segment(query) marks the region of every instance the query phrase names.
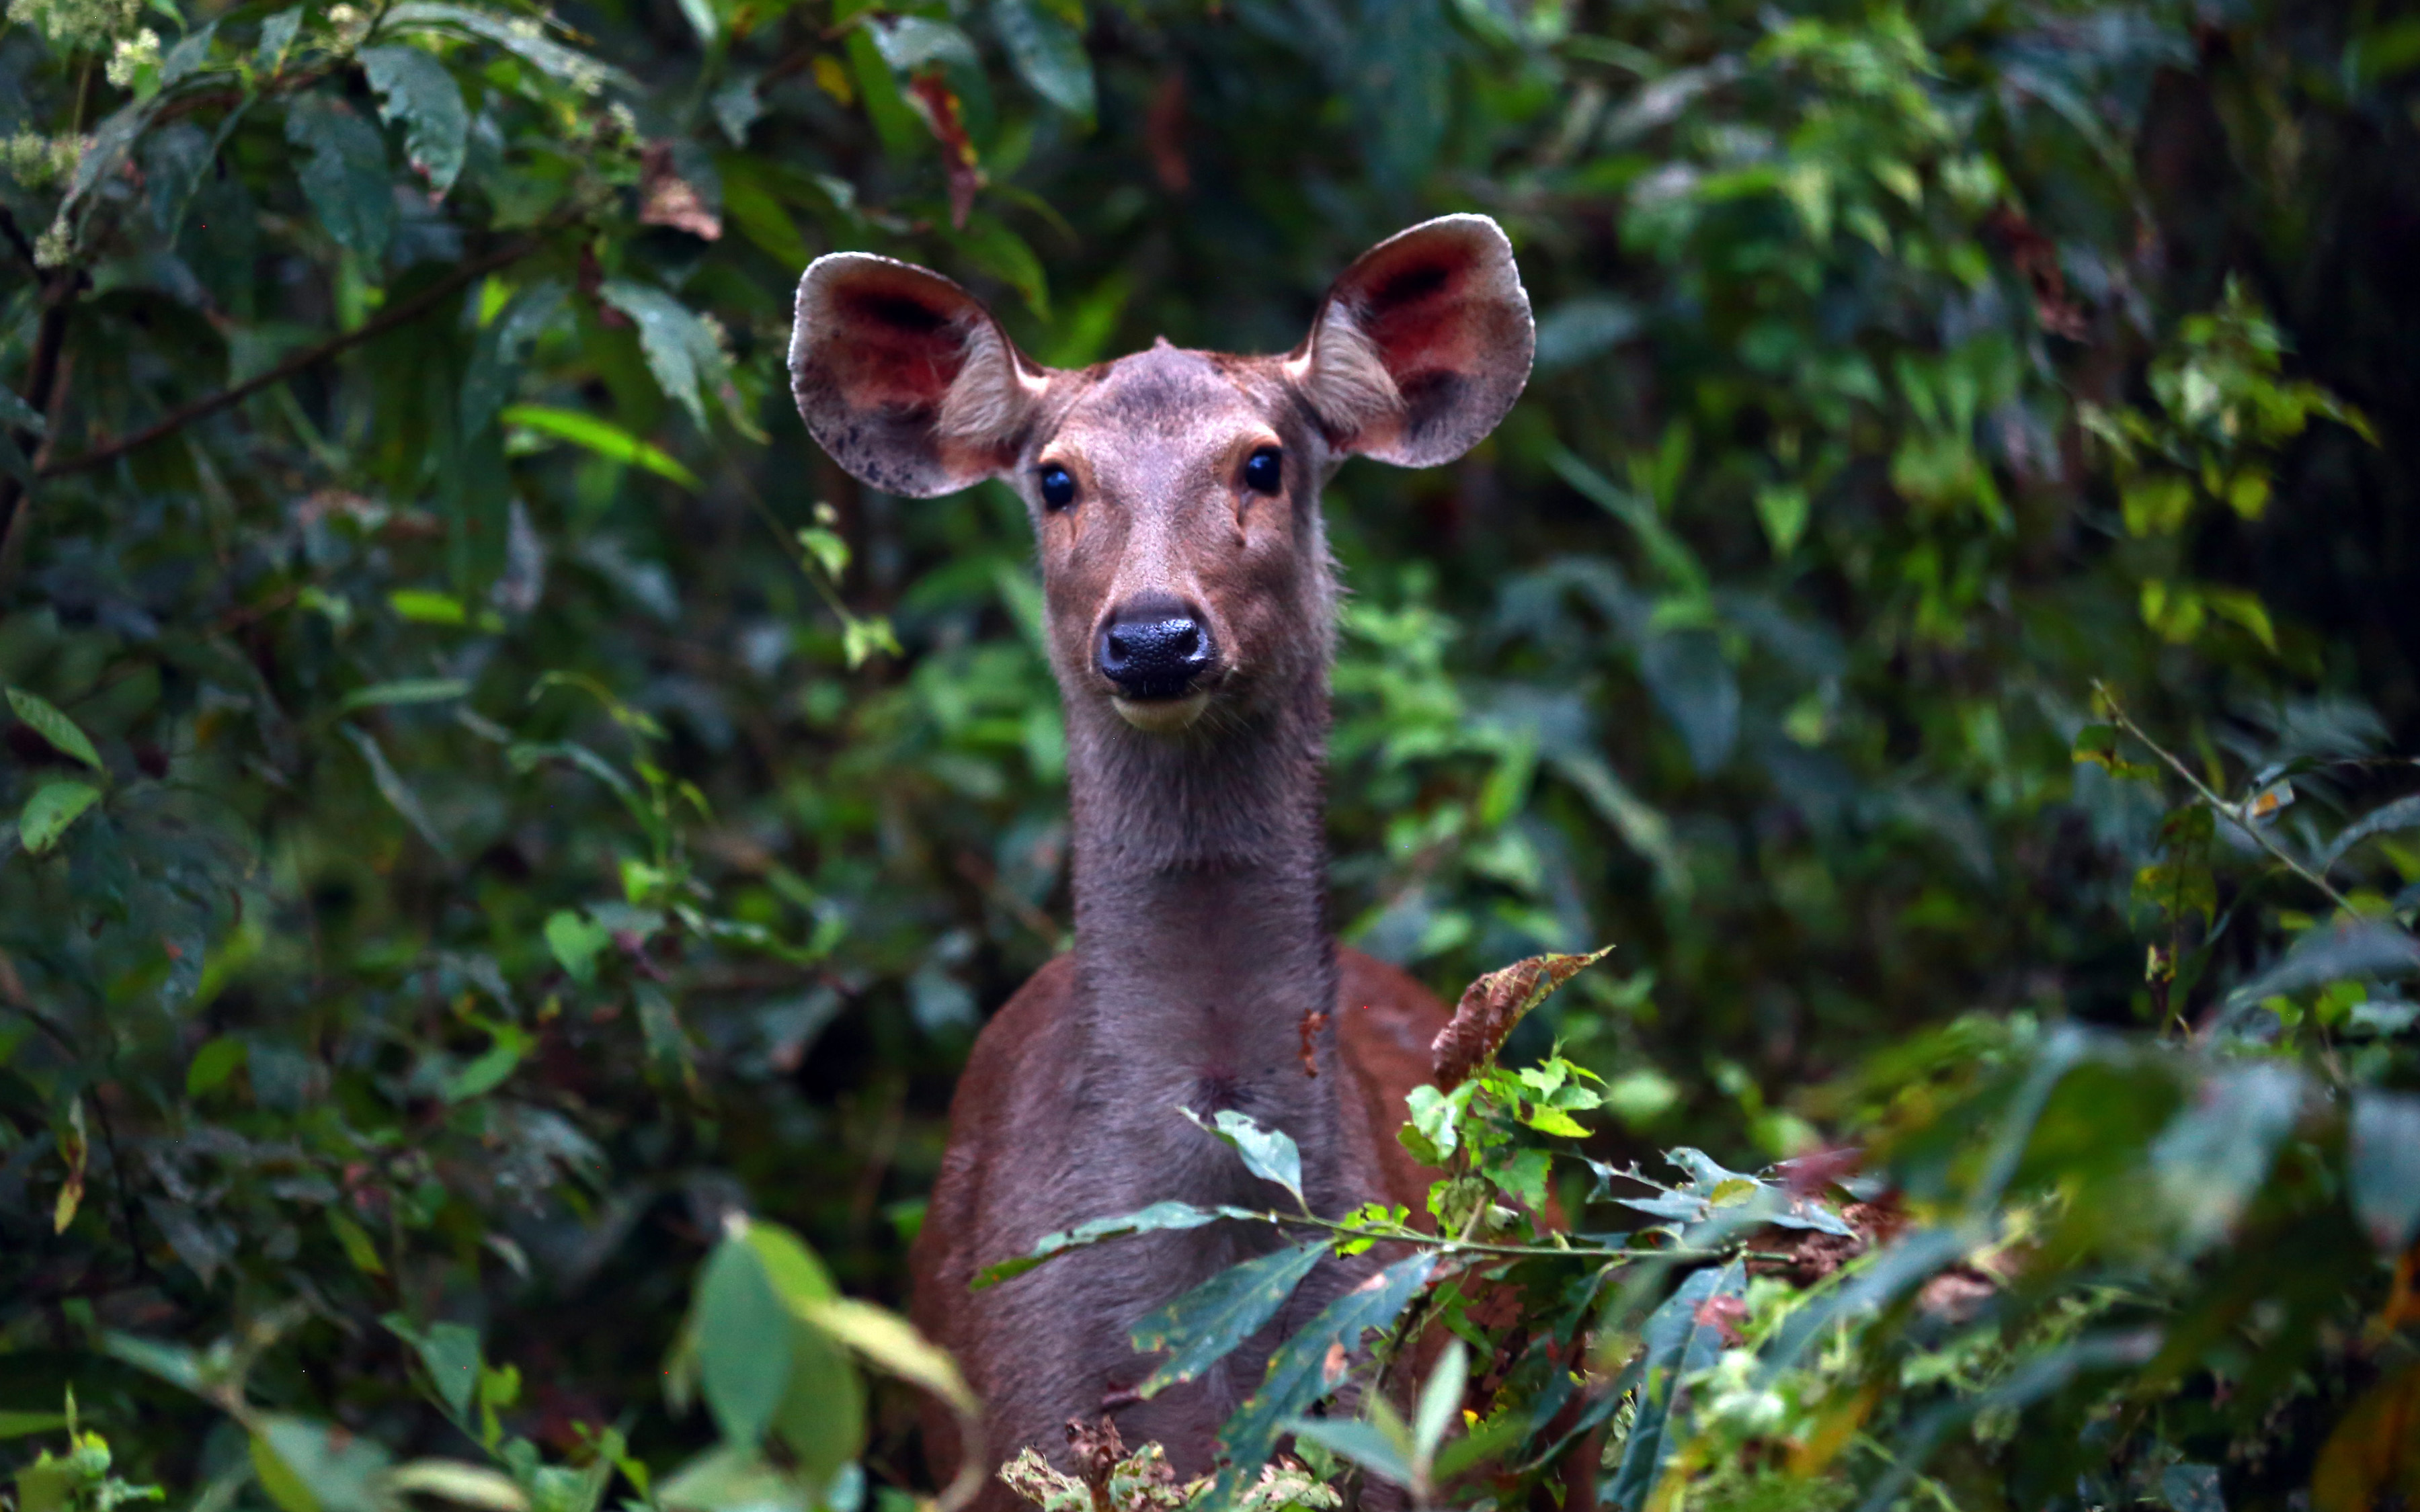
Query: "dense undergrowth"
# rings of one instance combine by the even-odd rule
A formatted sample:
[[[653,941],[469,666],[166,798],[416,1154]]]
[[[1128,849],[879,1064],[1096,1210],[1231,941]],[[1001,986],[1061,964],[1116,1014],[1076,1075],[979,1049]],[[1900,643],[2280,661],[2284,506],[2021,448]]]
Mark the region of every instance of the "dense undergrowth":
[[[1621,1507],[2383,1506],[2417,1488],[2420,1033],[2412,1002],[2420,730],[2412,229],[2420,224],[2420,24],[2371,7],[1324,0],[501,4],[10,0],[0,48],[0,1433],[20,1512],[164,1500],[203,1512],[371,1512],[407,1499],[492,1508],[858,1506],[925,1492],[907,1408],[955,1376],[892,1319],[954,1072],[980,1016],[1066,940],[1064,757],[1021,509],[992,489],[926,503],[865,493],[813,452],[783,392],[790,287],[819,250],[888,251],[975,285],[1038,358],[1074,365],[1149,342],[1281,348],[1354,252],[1423,214],[1479,208],[1508,226],[1541,321],[1537,377],[1495,441],[1435,475],[1348,466],[1327,501],[1348,581],[1334,749],[1335,904],[1348,937],[1450,992],[1504,962],[1614,942],[1417,1120],[1447,1175],[1390,1287],[1311,1332],[1237,1424],[1223,1496],[1306,1504],[1384,1478],[1435,1503],[1518,1504],[1580,1454]],[[1405,1242],[1405,1215],[1277,1210],[1275,1259],[1138,1323],[1194,1369],[1258,1323],[1322,1245]],[[1165,1479],[1094,1443],[1098,1499],[1169,1505]],[[1383,1373],[1399,1406],[1319,1417],[1330,1391]],[[1372,1350],[1335,1381],[1325,1345],[1369,1331]],[[1240,1156],[1283,1171],[1282,1143],[1233,1128]],[[1570,1232],[1526,1226],[1551,1192]],[[1040,1498],[1097,1490],[1030,1472]]]

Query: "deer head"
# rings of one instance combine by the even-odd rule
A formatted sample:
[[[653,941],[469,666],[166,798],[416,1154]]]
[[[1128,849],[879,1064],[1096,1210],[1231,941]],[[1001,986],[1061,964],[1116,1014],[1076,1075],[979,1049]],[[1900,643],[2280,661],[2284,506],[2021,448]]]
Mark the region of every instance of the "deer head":
[[[1002,477],[1025,499],[1039,542],[1053,664],[1070,712],[1110,709],[1125,726],[1159,736],[1234,723],[1202,717],[1220,708],[1241,717],[1322,677],[1331,654],[1334,586],[1317,503],[1322,484],[1352,454],[1415,468],[1456,459],[1493,429],[1526,384],[1535,340],[1528,306],[1505,234],[1488,217],[1456,214],[1409,228],[1363,254],[1327,293],[1304,341],[1284,356],[1241,357],[1156,346],[1078,372],[1046,369],[1022,355],[983,306],[954,283],[920,268],[860,253],[817,258],[800,284],[790,359],[796,402],[814,438],[855,477],[884,491],[926,498]]]

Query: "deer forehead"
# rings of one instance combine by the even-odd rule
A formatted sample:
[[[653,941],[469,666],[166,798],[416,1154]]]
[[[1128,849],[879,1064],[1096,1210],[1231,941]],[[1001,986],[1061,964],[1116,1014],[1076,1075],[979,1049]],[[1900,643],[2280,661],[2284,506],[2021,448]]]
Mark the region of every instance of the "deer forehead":
[[[1283,446],[1294,409],[1271,362],[1173,347],[1164,341],[1086,374],[1054,424],[1047,427],[1033,451],[1037,467],[1057,464],[1079,469],[1099,487],[1145,498],[1220,481],[1245,455],[1262,446]]]

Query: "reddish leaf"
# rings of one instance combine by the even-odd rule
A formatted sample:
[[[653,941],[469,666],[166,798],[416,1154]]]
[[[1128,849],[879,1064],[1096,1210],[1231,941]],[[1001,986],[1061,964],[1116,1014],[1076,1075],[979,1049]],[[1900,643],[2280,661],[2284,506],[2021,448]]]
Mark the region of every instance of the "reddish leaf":
[[[1491,1058],[1518,1022],[1566,980],[1610,951],[1610,946],[1589,954],[1548,954],[1528,958],[1477,979],[1463,995],[1452,1019],[1432,1044],[1435,1079],[1441,1090],[1452,1090]]]
[[[985,182],[973,144],[965,128],[958,98],[938,72],[924,72],[912,79],[909,90],[940,147],[947,174],[953,228],[963,230],[976,194]]]
[[[697,188],[679,176],[674,164],[672,143],[657,141],[644,149],[642,160],[640,221],[644,224],[667,226],[682,230],[709,241],[719,239],[722,229],[720,216],[706,206]]]

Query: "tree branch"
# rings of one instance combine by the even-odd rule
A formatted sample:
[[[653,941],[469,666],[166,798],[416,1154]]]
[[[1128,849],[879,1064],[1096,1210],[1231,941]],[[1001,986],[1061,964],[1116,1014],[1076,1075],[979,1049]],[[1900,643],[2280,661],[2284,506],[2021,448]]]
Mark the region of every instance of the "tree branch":
[[[143,429],[74,456],[42,465],[38,475],[45,480],[95,468],[147,445],[203,417],[233,405],[349,348],[380,336],[426,314],[469,284],[532,253],[541,244],[535,236],[521,238],[460,266],[435,284],[391,307],[361,326],[290,357],[256,377],[178,408]]]

